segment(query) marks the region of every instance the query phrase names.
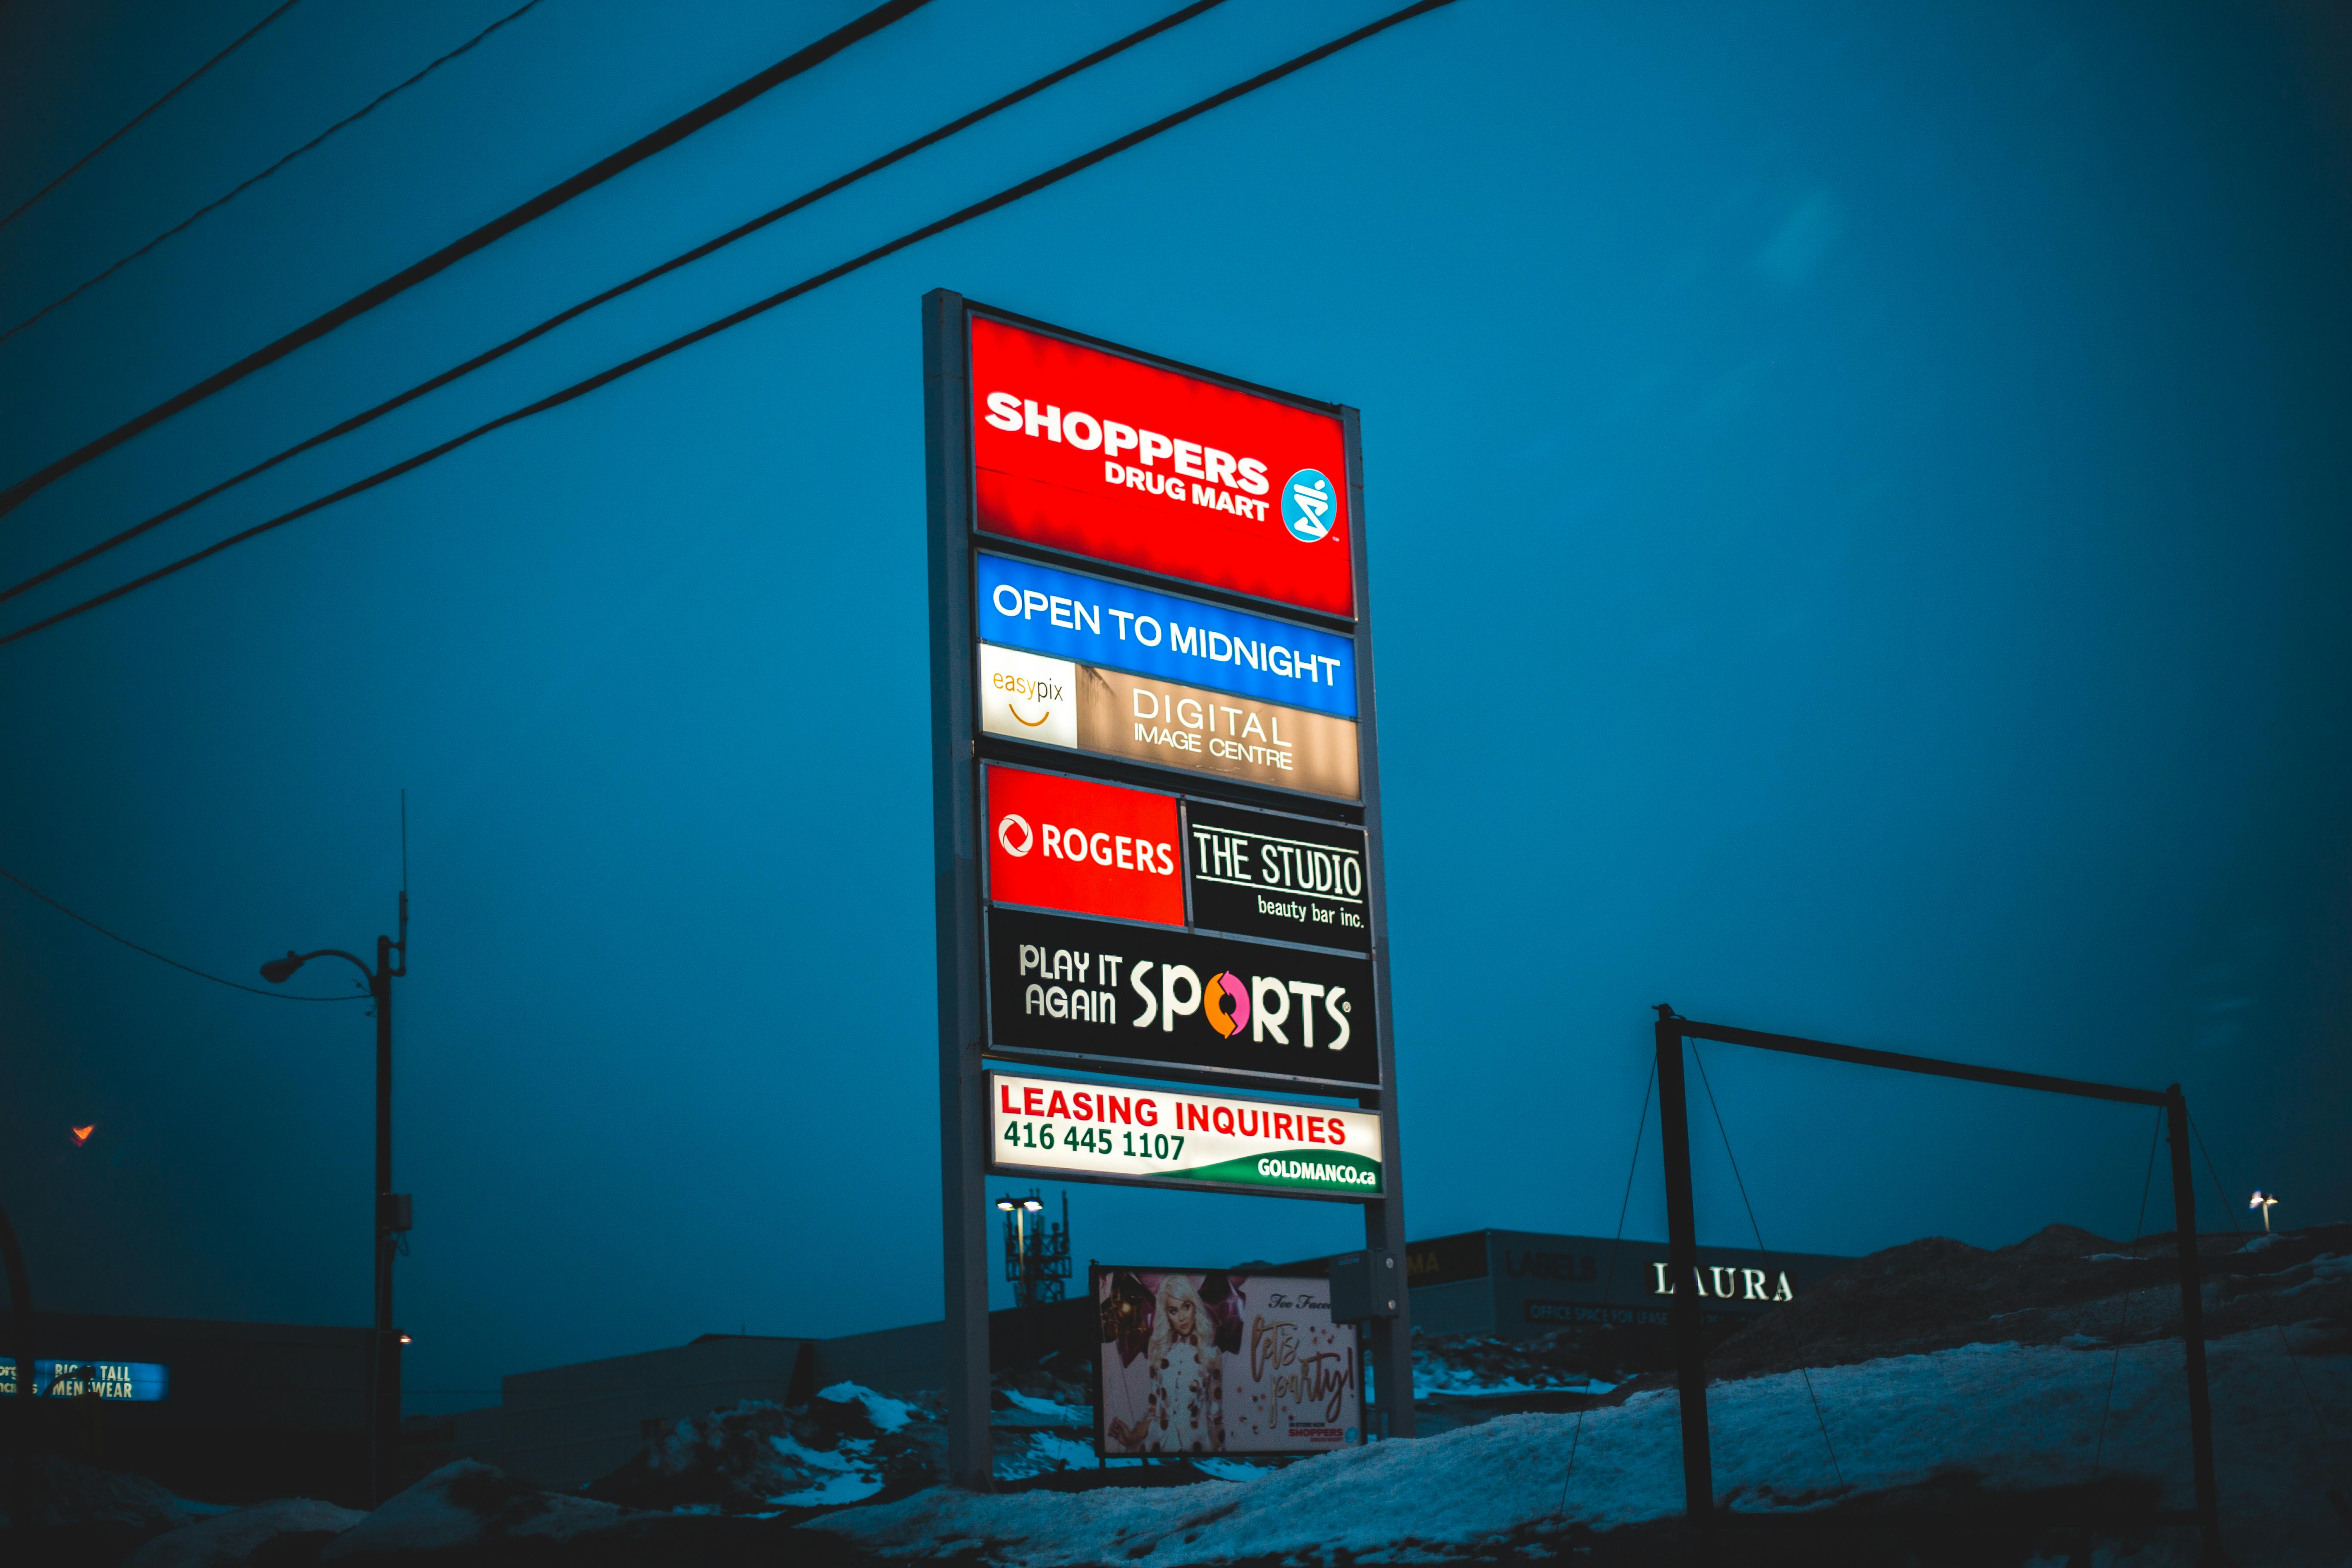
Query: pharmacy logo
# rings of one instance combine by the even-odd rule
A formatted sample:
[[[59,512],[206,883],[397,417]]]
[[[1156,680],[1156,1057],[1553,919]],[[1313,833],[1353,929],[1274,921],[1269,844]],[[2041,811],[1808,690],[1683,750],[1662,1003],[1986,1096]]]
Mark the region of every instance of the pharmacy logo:
[[[1324,539],[1330,531],[1335,505],[1335,491],[1329,480],[1318,470],[1309,468],[1297,471],[1286,482],[1282,493],[1282,515],[1286,528],[1298,542],[1313,543]]]

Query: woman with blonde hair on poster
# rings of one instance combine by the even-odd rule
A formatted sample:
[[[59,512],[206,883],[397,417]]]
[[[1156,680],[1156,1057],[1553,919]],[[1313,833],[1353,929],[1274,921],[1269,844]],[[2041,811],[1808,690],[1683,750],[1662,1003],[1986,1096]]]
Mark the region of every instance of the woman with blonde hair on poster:
[[[1223,1449],[1222,1359],[1214,1344],[1213,1325],[1190,1277],[1171,1272],[1160,1283],[1149,1348],[1150,1388],[1141,1446],[1148,1451],[1166,1453],[1213,1453]]]

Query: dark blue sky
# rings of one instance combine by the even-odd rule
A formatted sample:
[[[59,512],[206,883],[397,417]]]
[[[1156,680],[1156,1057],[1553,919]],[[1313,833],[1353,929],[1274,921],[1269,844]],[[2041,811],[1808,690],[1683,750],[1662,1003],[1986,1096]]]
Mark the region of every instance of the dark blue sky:
[[[1409,1209],[1416,1236],[1485,1226],[1611,1232],[1647,1065],[1647,1008],[2084,1077],[2185,1086],[2236,1204],[2259,1181],[2292,1223],[2352,1211],[2342,1140],[2352,1034],[2352,298],[2344,37],[2299,6],[1567,6],[1465,0],[1032,199],[0,657],[0,864],[135,940],[235,977],[287,946],[364,946],[393,918],[399,789],[411,791],[414,971],[402,992],[398,1171],[418,1216],[401,1285],[414,1407],[479,1403],[502,1372],[679,1342],[705,1330],[839,1333],[938,1314],[919,295],[932,286],[1364,410]],[[49,1306],[355,1323],[365,1317],[371,1034],[358,1007],[297,1006],[222,990],[131,955],[0,885],[0,1184]],[[856,7],[550,0],[425,83],[0,350],[0,478],[14,479],[792,50]],[[1162,5],[937,5],[46,493],[0,522],[8,580],[1152,16]],[[17,626],[930,219],[1379,14],[1361,0],[1236,0],[1204,19],[587,321],[0,614]],[[1855,1252],[1935,1232],[1996,1246],[2051,1221],[2130,1229],[2150,1114],[1712,1049],[1706,1058],[1770,1244]],[[13,321],[511,8],[503,0],[308,1],[0,234],[0,301]],[[268,7],[26,0],[0,13],[0,206],[12,206]],[[1360,1236],[1343,1206],[1073,1188],[1080,1254],[1217,1262],[1325,1251]],[[1711,1127],[1700,1129],[1702,1239],[1747,1235]],[[1662,1230],[1653,1140],[1628,1226]]]

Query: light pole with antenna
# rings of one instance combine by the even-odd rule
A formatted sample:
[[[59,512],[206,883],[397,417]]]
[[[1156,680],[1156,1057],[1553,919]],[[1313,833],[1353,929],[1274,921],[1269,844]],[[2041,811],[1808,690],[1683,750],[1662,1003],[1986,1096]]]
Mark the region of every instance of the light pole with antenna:
[[[371,1505],[380,1504],[395,1490],[401,1402],[399,1346],[405,1342],[394,1324],[393,1256],[412,1224],[411,1195],[393,1192],[392,1149],[393,980],[405,976],[408,913],[405,790],[401,792],[402,885],[398,903],[398,937],[378,935],[374,967],[347,951],[333,949],[288,954],[260,965],[260,974],[271,984],[283,984],[312,958],[336,957],[352,963],[365,977],[376,1024],[375,1125],[375,1211],[373,1235],[374,1313],[365,1379]]]

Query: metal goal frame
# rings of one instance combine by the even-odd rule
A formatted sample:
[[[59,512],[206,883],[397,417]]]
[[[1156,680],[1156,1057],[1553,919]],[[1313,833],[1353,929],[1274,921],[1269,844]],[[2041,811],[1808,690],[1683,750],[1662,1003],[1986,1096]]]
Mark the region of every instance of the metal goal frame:
[[[2177,1082],[2161,1091],[2091,1082],[1865,1048],[1687,1019],[1661,1003],[1654,1026],[1670,1267],[1677,1281],[1696,1276],[1697,1258],[1683,1043],[1701,1039],[1914,1073],[2163,1109],[2168,1120],[2196,1505],[2192,1511],[2168,1510],[2158,1520],[2199,1527],[2208,1560],[2226,1561],[2221,1547],[2194,1191],[2189,1149],[2190,1134],[2185,1096]],[[1678,1382],[1686,1517],[1703,1537],[1711,1536],[1719,1513],[1714,1506],[1702,1310],[1695,1291],[1677,1289],[1666,1303]]]

